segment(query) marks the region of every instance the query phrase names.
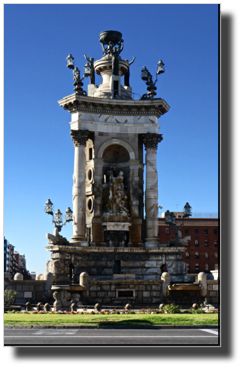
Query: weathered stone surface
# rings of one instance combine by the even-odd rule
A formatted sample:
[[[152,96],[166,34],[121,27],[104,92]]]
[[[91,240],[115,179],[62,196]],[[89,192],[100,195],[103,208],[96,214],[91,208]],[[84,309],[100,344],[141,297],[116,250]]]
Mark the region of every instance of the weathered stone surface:
[[[161,286],[159,285],[152,285],[152,290],[160,290],[161,288]]]
[[[23,290],[26,291],[33,291],[34,290],[34,286],[32,285],[23,285]]]
[[[97,267],[106,267],[106,261],[97,261],[97,265],[96,263]]]
[[[111,285],[111,290],[115,290],[116,288],[116,286],[115,285]]]
[[[37,291],[43,291],[43,286],[37,285],[38,286],[34,286],[34,290]]]
[[[97,273],[97,269],[95,268],[90,268],[88,271],[90,275],[96,275]]]
[[[110,285],[101,285],[101,289],[105,291],[110,290]]]
[[[90,292],[93,291],[100,291],[101,288],[100,285],[91,285],[90,288]]]
[[[87,261],[86,264],[87,267],[94,267],[95,265],[95,261]]]
[[[158,291],[151,291],[151,296],[154,297],[158,297],[162,294]]]
[[[145,285],[137,285],[136,288],[136,290],[145,290]]]
[[[212,297],[216,297],[217,293],[216,291],[209,291],[209,296]]]
[[[97,293],[97,297],[107,297],[107,292],[100,291],[98,292]]]
[[[158,297],[160,298],[154,298],[153,297],[152,302],[156,304],[164,301],[164,298],[162,297]]]
[[[105,269],[101,272],[103,273],[101,274],[110,275],[113,273],[113,269],[111,268],[107,268],[109,269]]]
[[[116,297],[116,292],[114,291],[108,291],[107,295],[109,296],[107,297]]]
[[[150,297],[150,292],[146,291],[143,291],[143,298],[146,297],[144,298]]]
[[[143,298],[143,303],[151,303],[152,302],[151,298]]]
[[[213,290],[218,291],[218,285],[213,285]]]
[[[207,288],[208,286],[208,290],[213,290],[213,285],[208,285]]]

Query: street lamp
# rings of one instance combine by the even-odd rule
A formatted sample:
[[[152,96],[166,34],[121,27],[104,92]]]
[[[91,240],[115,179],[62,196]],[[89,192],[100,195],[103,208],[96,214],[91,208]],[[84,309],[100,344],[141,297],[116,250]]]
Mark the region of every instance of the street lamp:
[[[74,59],[72,55],[70,53],[66,59],[67,61],[67,67],[71,69],[74,69],[74,65],[73,61]]]
[[[80,87],[84,86],[82,81],[85,77],[89,77],[90,81],[90,84],[95,84],[95,79],[94,66],[93,64],[94,58],[88,58],[84,53],[84,56],[88,62],[84,67],[85,70],[82,79],[80,76],[80,71],[78,67],[74,67],[74,61],[73,63],[74,58],[70,53],[66,59],[67,61],[67,66],[69,69],[73,69],[73,79],[75,82],[74,84],[76,93],[83,95],[87,95],[86,91],[85,91]]]
[[[191,210],[192,208],[189,204],[188,202],[187,202],[184,207],[184,215],[183,217],[185,218],[191,216],[192,216]]]
[[[68,222],[73,221],[73,211],[68,207],[64,214],[66,214],[64,223],[62,223],[63,219],[63,215],[59,209],[54,213],[53,212],[53,203],[52,203],[49,198],[45,204],[45,213],[52,215],[52,222],[54,225],[58,230],[58,232],[60,232],[63,226]],[[55,216],[55,221],[54,218],[54,214]]]
[[[157,81],[158,78],[157,77],[158,75],[165,72],[164,68],[164,64],[161,59],[157,64],[157,67],[156,78],[154,82],[151,74],[146,67],[146,66],[143,67],[141,71],[141,79],[144,81],[146,81],[147,88],[148,90],[148,94],[146,94],[142,95],[141,100],[146,99],[152,99],[156,94],[155,90],[157,89],[155,85]]]

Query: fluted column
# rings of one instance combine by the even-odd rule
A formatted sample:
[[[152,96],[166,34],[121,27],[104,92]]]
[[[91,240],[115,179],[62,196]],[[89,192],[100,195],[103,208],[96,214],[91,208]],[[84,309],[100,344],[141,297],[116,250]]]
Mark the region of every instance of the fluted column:
[[[158,233],[158,188],[157,167],[157,163],[156,159],[158,142],[162,141],[162,135],[153,133],[148,133],[143,136],[143,142],[145,146],[146,153],[145,157],[146,173],[146,179],[145,202],[146,224],[146,231],[145,246],[155,246],[159,244]]]
[[[71,130],[71,135],[74,145],[75,151],[74,156],[73,193],[73,234],[71,242],[76,244],[80,246],[88,246],[86,235],[86,201],[85,184],[86,176],[85,167],[86,163],[85,156],[85,148],[88,138],[89,130]]]

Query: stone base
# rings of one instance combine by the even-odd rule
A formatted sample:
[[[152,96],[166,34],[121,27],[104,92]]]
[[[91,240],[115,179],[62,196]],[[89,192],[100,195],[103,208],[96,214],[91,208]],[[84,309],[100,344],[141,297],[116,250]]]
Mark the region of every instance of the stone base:
[[[87,239],[83,236],[75,235],[71,237],[71,241],[70,244],[76,246],[87,246],[89,245]]]
[[[152,247],[156,246],[158,247],[160,243],[160,239],[158,238],[146,238],[144,241],[144,246],[147,247]]]

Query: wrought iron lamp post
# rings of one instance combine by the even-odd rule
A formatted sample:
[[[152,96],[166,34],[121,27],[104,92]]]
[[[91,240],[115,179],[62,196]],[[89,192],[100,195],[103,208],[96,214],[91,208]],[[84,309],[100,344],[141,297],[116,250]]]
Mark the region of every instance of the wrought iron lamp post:
[[[164,65],[164,64],[161,59],[157,64],[157,67],[156,78],[154,82],[151,74],[146,67],[146,66],[143,67],[141,71],[141,79],[144,81],[146,81],[147,88],[148,90],[148,94],[146,94],[142,95],[141,100],[146,99],[152,99],[156,94],[155,90],[157,89],[155,85],[157,81],[158,77],[158,75],[165,72]]]
[[[68,222],[73,221],[73,211],[68,207],[66,211],[65,212],[66,215],[64,223],[62,223],[63,219],[63,215],[59,209],[54,213],[53,212],[53,203],[52,203],[49,198],[45,204],[45,213],[52,215],[52,222],[54,225],[56,229],[57,227],[58,232],[60,232],[63,226]],[[55,221],[54,218],[54,214],[55,216]]]

